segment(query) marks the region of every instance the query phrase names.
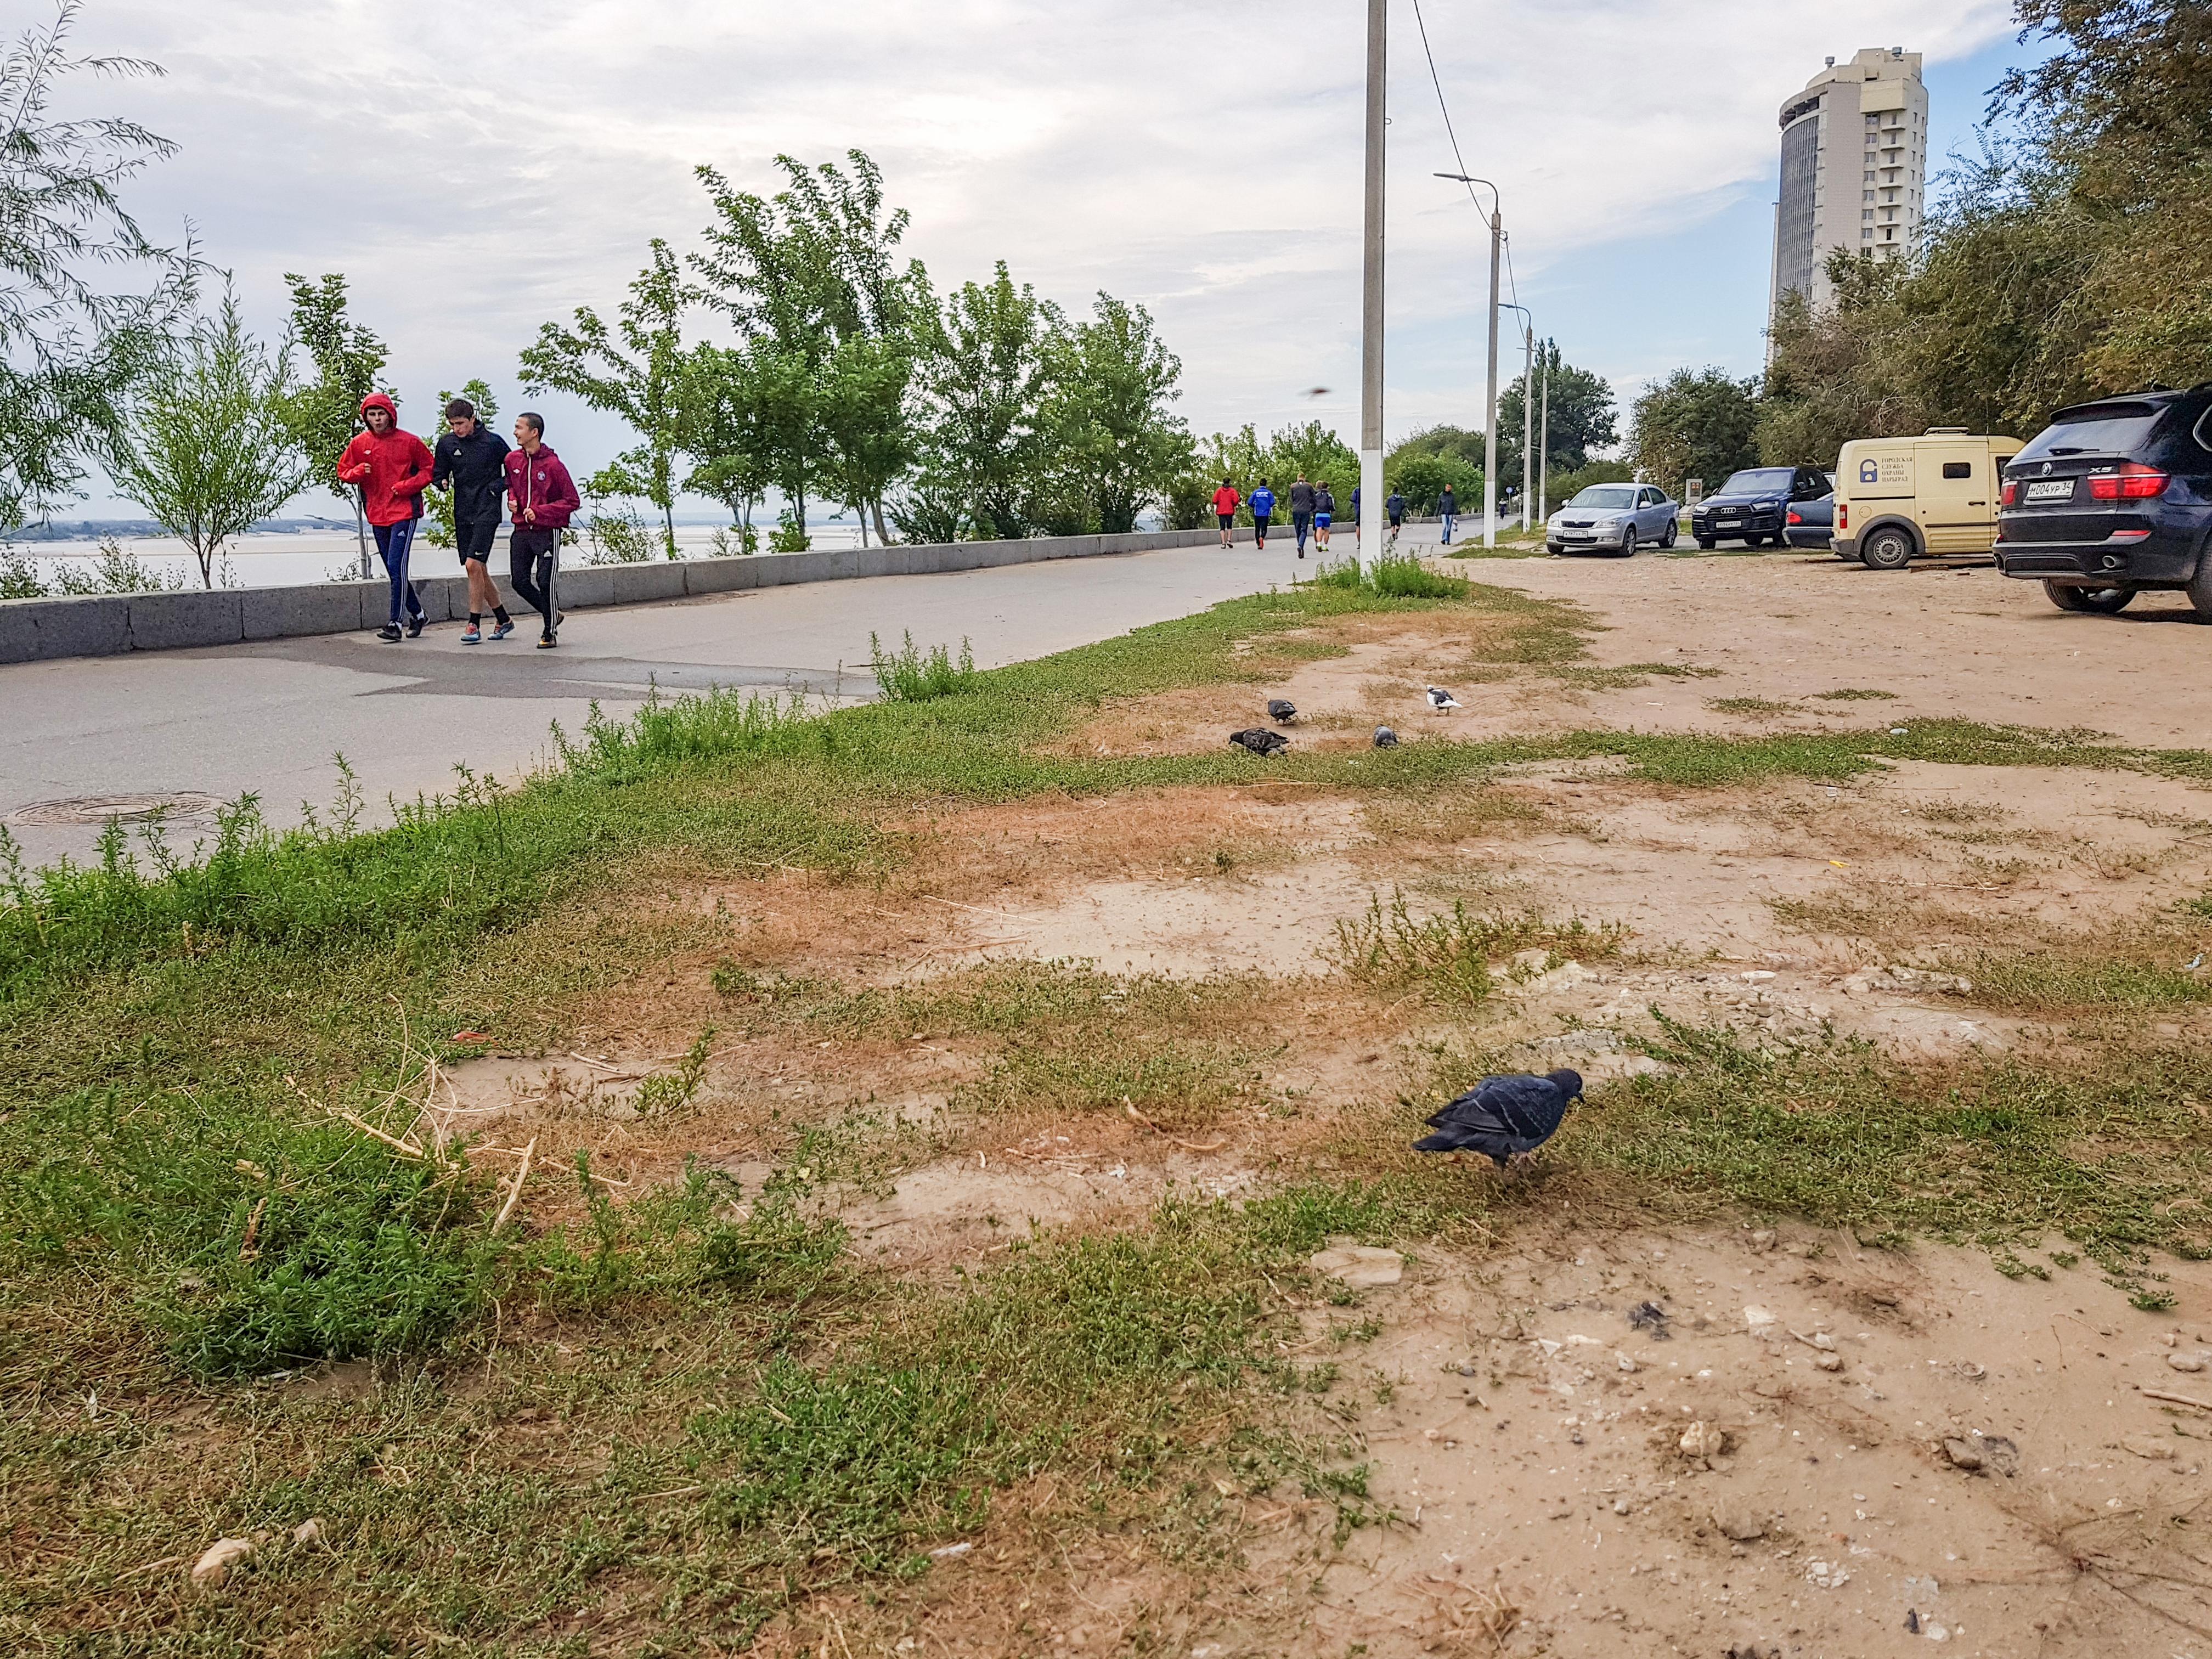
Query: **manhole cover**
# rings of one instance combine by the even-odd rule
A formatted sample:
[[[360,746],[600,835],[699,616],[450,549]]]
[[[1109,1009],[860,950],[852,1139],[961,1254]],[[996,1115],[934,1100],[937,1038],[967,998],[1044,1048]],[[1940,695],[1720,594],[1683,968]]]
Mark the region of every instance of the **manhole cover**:
[[[112,818],[125,823],[149,822],[158,817],[172,821],[211,817],[221,804],[215,797],[192,791],[163,793],[122,794],[64,799],[32,803],[9,815],[7,821],[16,824],[48,826],[98,824]]]

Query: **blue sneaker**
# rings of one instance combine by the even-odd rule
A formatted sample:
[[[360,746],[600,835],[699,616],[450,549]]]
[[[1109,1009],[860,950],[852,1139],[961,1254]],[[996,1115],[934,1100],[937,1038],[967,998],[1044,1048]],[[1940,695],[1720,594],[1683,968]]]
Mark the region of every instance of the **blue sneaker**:
[[[514,632],[514,625],[511,619],[497,622],[492,632],[492,639],[495,641],[504,640]]]
[[[471,622],[460,636],[460,642],[465,645],[476,645],[482,642],[482,635],[479,626],[477,623]]]

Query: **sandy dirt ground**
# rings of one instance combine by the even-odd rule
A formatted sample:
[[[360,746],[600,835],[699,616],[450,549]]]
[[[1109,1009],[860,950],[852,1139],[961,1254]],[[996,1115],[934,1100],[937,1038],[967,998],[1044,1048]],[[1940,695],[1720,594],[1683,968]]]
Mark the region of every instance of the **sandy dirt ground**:
[[[868,1259],[927,1273],[982,1264],[1023,1230],[1128,1225],[1168,1191],[1251,1192],[1407,1085],[1421,1045],[1451,1037],[1607,1082],[1656,1065],[1634,1043],[1657,1011],[1780,1042],[1841,1030],[1909,1057],[2061,1043],[2065,1020],[1991,1004],[1960,964],[1995,943],[2118,936],[2212,886],[2212,790],[2136,771],[1895,763],[1845,783],[1681,789],[1632,778],[1614,763],[1545,763],[1429,798],[1358,798],[1287,782],[951,811],[906,826],[925,851],[878,889],[824,885],[797,873],[672,894],[677,908],[717,918],[723,940],[617,1012],[571,1055],[477,1061],[455,1074],[455,1103],[501,1141],[541,1134],[549,1168],[586,1145],[611,1178],[665,1177],[696,1154],[756,1182],[787,1149],[795,1118],[864,1117],[902,1136],[870,1178],[824,1189]],[[1516,1232],[1486,1251],[1319,1259],[1357,1306],[1297,1303],[1314,1350],[1334,1358],[1376,1523],[1340,1534],[1335,1507],[1296,1491],[1220,1488],[1242,1565],[1206,1571],[1036,1540],[1024,1521],[1050,1494],[1011,1495],[973,1551],[872,1606],[829,1601],[778,1626],[762,1651],[1017,1654],[1137,1651],[1192,1656],[1480,1653],[1890,1656],[1935,1644],[1973,1655],[2211,1655],[2212,1268],[2166,1262],[2174,1308],[2144,1315],[2090,1267],[2008,1280],[1984,1253],[1929,1245],[1881,1254],[1832,1233],[1593,1225]],[[2142,746],[2201,745],[2212,733],[2212,636],[2157,596],[2119,618],[2069,616],[1985,568],[1875,574],[1822,558],[1479,562],[1468,574],[1588,608],[1596,668],[1659,662],[1713,672],[1610,685],[1486,659],[1484,638],[1444,611],[1364,623],[1276,685],[1180,692],[1108,709],[1068,745],[1121,754],[1209,750],[1274,695],[1298,702],[1293,744],[1353,749],[1386,720],[1412,742],[1577,727],[1727,732],[1875,729],[1938,716],[2104,732]],[[990,1042],[934,1030],[834,1038],[803,1024],[734,1018],[706,981],[717,959],[769,979],[925,990],[1003,963],[1059,959],[1120,975],[1243,985],[1219,1017],[1246,1069],[1200,1120],[1164,1127],[1126,1113],[964,1110],[995,1061]],[[1402,900],[1415,918],[1465,902],[1626,930],[1620,955],[1501,963],[1498,994],[1467,1018],[1358,994],[1335,970],[1340,926]],[[724,1024],[695,1109],[674,1125],[642,1123],[628,1102],[713,1019]],[[1425,711],[1423,685],[1451,685],[1468,708],[1447,720]]]

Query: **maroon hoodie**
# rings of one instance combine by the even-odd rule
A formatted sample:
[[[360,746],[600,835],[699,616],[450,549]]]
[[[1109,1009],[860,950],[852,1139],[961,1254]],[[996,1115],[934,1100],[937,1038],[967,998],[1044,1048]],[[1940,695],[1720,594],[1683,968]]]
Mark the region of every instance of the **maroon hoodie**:
[[[382,435],[365,431],[354,437],[339,460],[336,474],[341,482],[362,487],[366,520],[372,525],[382,526],[422,516],[421,493],[433,480],[433,456],[419,438],[398,428],[396,405],[382,392],[372,392],[360,404],[365,422],[368,410],[380,407],[392,418]]]
[[[574,513],[581,509],[580,497],[568,471],[555,451],[541,443],[533,456],[518,447],[505,458],[507,498],[513,521],[520,526],[558,529],[568,526]],[[535,518],[526,515],[534,507]]]

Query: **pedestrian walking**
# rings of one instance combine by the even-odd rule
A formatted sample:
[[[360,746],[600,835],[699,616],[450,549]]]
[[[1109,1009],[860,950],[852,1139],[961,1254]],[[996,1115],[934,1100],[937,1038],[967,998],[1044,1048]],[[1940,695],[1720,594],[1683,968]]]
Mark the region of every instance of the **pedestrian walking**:
[[[1355,547],[1362,545],[1363,531],[1360,515],[1362,497],[1362,487],[1355,483],[1351,495],[1351,510],[1355,534]]]
[[[1276,503],[1276,499],[1266,479],[1261,477],[1249,501],[1255,531],[1255,546],[1260,550],[1265,550],[1267,534]]]
[[[1437,508],[1442,524],[1442,541],[1444,545],[1450,545],[1458,510],[1455,494],[1451,485],[1448,483],[1442,488],[1437,498]]]
[[[1231,547],[1236,517],[1242,502],[1242,496],[1225,476],[1212,496],[1213,507],[1218,523],[1221,546],[1224,549]]]
[[[1389,523],[1388,545],[1393,549],[1396,546],[1402,529],[1407,504],[1402,493],[1394,487],[1386,500],[1386,513]]]
[[[395,404],[386,394],[374,392],[362,400],[361,413],[367,431],[356,435],[340,458],[337,475],[341,482],[362,487],[364,514],[372,529],[390,584],[389,620],[376,637],[387,643],[402,640],[402,621],[406,621],[404,638],[420,637],[427,617],[409,574],[409,559],[415,532],[422,513],[421,495],[434,474],[432,453],[418,437],[400,428]]]
[[[1325,555],[1329,549],[1331,529],[1335,511],[1335,501],[1328,481],[1322,481],[1316,487],[1314,526],[1317,556]]]
[[[493,640],[505,640],[514,626],[487,568],[501,521],[508,442],[478,422],[473,404],[458,397],[446,405],[447,433],[440,438],[434,453],[432,489],[451,489],[457,548],[469,588],[469,624],[460,638],[465,646],[482,642],[481,618],[487,611],[494,617]]]
[[[1304,559],[1307,540],[1311,530],[1316,509],[1316,491],[1302,471],[1291,488],[1290,501],[1292,526],[1298,559]]]
[[[575,485],[558,454],[543,442],[544,423],[540,416],[526,412],[518,416],[514,433],[518,447],[505,457],[503,464],[513,526],[510,535],[510,580],[519,597],[541,613],[543,626],[538,649],[555,647],[559,621],[554,592],[560,533],[582,504]]]

